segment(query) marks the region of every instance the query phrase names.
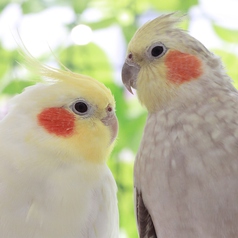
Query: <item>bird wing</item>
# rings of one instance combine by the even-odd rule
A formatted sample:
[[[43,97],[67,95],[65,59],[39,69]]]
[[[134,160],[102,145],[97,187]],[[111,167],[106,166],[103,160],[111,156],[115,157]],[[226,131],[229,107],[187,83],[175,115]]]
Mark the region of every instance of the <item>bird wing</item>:
[[[136,207],[136,213],[137,221],[139,236],[141,238],[157,238],[156,232],[154,226],[152,219],[143,201],[142,192],[141,192],[136,188],[135,187]]]
[[[169,238],[174,237],[181,238],[200,237],[238,237],[238,229],[237,225],[238,213],[237,205],[238,193],[238,126],[238,104],[235,96],[224,96],[217,94],[219,96],[207,99],[207,103],[198,105],[194,104],[184,109],[187,111],[175,110],[165,110],[156,114],[148,116],[140,148],[135,161],[134,174],[134,181],[136,189],[136,209],[140,238],[147,238],[151,220],[158,236]]]

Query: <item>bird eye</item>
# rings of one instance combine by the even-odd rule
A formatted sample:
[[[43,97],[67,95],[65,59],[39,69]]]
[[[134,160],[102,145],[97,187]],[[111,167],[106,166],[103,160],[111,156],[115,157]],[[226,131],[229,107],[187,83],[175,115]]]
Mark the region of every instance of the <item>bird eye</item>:
[[[81,101],[77,101],[73,104],[72,108],[75,113],[81,115],[83,115],[87,113],[89,108],[88,106],[84,101],[80,100]]]
[[[152,48],[151,53],[152,56],[157,57],[161,55],[163,53],[164,49],[162,46],[154,46],[156,47]]]
[[[153,45],[149,48],[150,55],[154,58],[158,58],[164,55],[165,54],[167,49],[166,48],[162,43],[158,43]]]

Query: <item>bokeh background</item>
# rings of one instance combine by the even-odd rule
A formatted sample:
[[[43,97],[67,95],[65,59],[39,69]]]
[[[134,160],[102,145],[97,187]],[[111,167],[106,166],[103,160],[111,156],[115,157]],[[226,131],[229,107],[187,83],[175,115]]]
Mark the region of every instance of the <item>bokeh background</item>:
[[[238,0],[169,0],[165,1],[153,0],[122,0],[118,1],[106,0],[19,0],[13,1],[1,0],[0,5],[0,118],[6,114],[10,98],[23,90],[26,86],[34,84],[42,79],[32,75],[20,64],[22,60],[17,49],[17,42],[20,37],[31,54],[42,62],[55,67],[61,67],[60,62],[73,71],[89,75],[104,83],[113,91],[117,104],[117,114],[120,126],[119,134],[116,146],[108,162],[117,182],[120,217],[120,227],[121,233],[120,238],[137,238],[133,200],[133,166],[135,155],[139,145],[146,117],[146,110],[139,105],[136,97],[128,93],[124,88],[121,82],[120,72],[126,53],[126,46],[138,27],[144,23],[162,14],[178,11],[188,15],[180,26],[202,42],[205,46],[221,57],[229,75],[233,78],[234,84],[238,87]]]

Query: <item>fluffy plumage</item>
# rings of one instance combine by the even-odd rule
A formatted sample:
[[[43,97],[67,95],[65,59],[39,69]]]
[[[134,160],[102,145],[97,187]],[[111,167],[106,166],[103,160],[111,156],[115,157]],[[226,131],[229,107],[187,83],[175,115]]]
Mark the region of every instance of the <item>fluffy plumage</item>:
[[[122,78],[125,85],[128,89],[134,87],[142,104],[146,106],[148,112],[148,116],[142,140],[136,159],[134,171],[134,178],[137,219],[140,238],[189,238],[193,237],[200,238],[208,237],[215,238],[233,238],[238,237],[238,229],[237,225],[238,213],[238,94],[227,75],[219,58],[205,48],[202,44],[187,33],[175,26],[181,20],[174,14],[170,14],[159,17],[144,25],[136,32],[128,46],[128,54],[122,72]]]
[[[1,145],[0,154],[0,237],[11,238],[90,238],[118,237],[118,214],[116,193],[117,189],[115,181],[106,163],[107,158],[112,150],[117,133],[117,119],[115,113],[115,102],[110,90],[101,83],[89,77],[71,72],[55,69],[41,64],[28,54],[25,58],[28,66],[36,74],[52,79],[51,82],[42,83],[29,87],[21,94],[14,97],[12,101],[12,105],[7,115],[0,123],[0,141]]]

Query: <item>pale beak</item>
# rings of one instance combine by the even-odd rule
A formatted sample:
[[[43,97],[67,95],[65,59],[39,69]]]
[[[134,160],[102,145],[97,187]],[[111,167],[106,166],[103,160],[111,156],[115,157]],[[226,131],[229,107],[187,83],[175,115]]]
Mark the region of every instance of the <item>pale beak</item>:
[[[131,62],[129,63],[126,61],[123,66],[121,74],[123,83],[129,92],[133,94],[132,90],[131,88],[137,89],[136,88],[136,83],[138,74],[140,70],[140,67],[136,64]]]
[[[110,143],[112,143],[115,139],[117,135],[118,131],[118,121],[115,113],[110,105],[108,105],[106,109],[107,111],[107,116],[105,117],[100,121],[102,121],[104,125],[109,126],[111,133],[111,139]]]

